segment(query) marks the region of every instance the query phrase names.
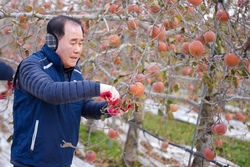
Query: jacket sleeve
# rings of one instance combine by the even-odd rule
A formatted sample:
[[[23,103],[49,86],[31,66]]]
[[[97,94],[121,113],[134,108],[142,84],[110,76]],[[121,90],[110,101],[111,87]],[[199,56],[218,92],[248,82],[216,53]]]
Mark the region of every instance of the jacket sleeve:
[[[103,115],[106,115],[106,118],[112,117],[111,116],[108,112],[108,105],[106,101],[98,101],[98,102],[93,100],[92,98],[87,98],[89,99],[84,99],[83,104],[82,112],[82,116],[86,118],[87,119],[101,119],[102,114]]]
[[[0,61],[0,80],[5,80],[12,81],[13,77],[13,71],[12,67],[11,67],[3,62]]]
[[[98,82],[85,80],[81,81],[71,82],[55,82],[48,74],[43,71],[43,67],[35,60],[30,58],[22,62],[19,69],[18,80],[18,84],[21,89],[46,102],[54,104],[59,104],[68,103],[68,102],[81,100],[85,98],[95,97],[100,95],[100,83]]]

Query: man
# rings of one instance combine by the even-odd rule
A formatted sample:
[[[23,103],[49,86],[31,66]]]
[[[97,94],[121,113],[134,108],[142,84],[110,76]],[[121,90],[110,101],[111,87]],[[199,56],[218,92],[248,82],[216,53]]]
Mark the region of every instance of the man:
[[[11,89],[11,84],[13,77],[13,69],[8,65],[3,62],[0,61],[0,101],[1,99],[5,99],[7,98],[9,94],[9,90]]]
[[[78,140],[80,121],[82,116],[88,119],[100,119],[102,115],[106,113],[107,102],[95,102],[91,97],[108,94],[107,101],[111,104],[116,104],[119,100],[120,96],[116,89],[110,85],[100,84],[99,82],[83,80],[81,73],[80,68],[76,65],[82,52],[83,30],[79,21],[66,16],[57,16],[50,20],[47,27],[46,43],[41,50],[28,57],[20,64],[15,77],[18,82],[14,81],[16,83],[14,95],[13,115],[14,121],[14,126],[13,141],[11,151],[11,162],[14,166],[21,167],[28,167],[32,166],[45,167],[66,167],[71,165],[74,151],[74,148],[62,148],[63,140],[71,143],[76,147]]]

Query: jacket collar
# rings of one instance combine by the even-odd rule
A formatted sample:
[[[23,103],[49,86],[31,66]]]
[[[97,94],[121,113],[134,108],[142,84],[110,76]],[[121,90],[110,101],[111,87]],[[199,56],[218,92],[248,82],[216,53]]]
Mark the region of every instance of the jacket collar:
[[[51,63],[52,62],[55,67],[61,70],[62,69],[64,68],[63,64],[61,63],[61,59],[59,55],[53,50],[49,47],[47,46],[49,45],[45,44],[44,45],[41,50],[48,59]]]
[[[46,44],[45,43],[41,50],[49,60],[49,61],[53,63],[53,64],[57,69],[65,71],[64,70],[64,66],[59,55]],[[79,58],[76,64],[78,64],[79,61],[81,59]],[[76,67],[72,67],[72,68],[69,69],[72,70]]]

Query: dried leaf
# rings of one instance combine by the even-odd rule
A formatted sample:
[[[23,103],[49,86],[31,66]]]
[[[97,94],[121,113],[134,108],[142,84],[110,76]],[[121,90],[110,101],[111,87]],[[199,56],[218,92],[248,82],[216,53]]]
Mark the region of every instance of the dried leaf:
[[[197,128],[198,130],[203,129],[203,126],[198,126]]]
[[[13,137],[13,135],[10,135],[6,141],[9,143],[9,141],[10,143]]]
[[[63,148],[69,147],[76,148],[71,144],[73,143],[67,142],[66,143],[63,139],[62,141],[64,142],[64,144],[60,146]]]
[[[142,104],[140,102],[136,101],[135,100],[135,104],[139,107],[142,107]]]
[[[91,65],[89,66],[88,67],[84,69],[84,73],[85,73],[90,70],[93,66]]]
[[[137,98],[143,99],[143,100],[147,98],[148,97],[144,94],[140,96]]]
[[[25,54],[27,58],[29,55],[29,50],[25,50]]]

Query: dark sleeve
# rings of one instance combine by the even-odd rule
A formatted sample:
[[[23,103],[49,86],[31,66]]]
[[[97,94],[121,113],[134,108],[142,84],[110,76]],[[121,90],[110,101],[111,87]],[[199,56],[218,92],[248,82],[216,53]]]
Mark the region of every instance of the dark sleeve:
[[[82,116],[86,118],[87,119],[100,119],[102,115],[106,115],[106,118],[112,117],[111,116],[108,112],[107,106],[108,106],[106,101],[98,101],[98,102],[93,100],[92,98],[88,98],[83,101]]]
[[[77,101],[86,98],[98,96],[100,95],[100,83],[98,82],[85,80],[81,81],[73,82],[57,82],[53,81],[51,77],[46,73],[44,72],[42,67],[36,60],[32,59],[27,59],[22,62],[19,70],[18,79],[18,84],[21,89],[46,102],[54,104],[60,104],[67,103],[73,101]]]
[[[13,71],[12,67],[11,67],[3,62],[0,61],[0,80],[5,80],[12,81],[13,77]]]

